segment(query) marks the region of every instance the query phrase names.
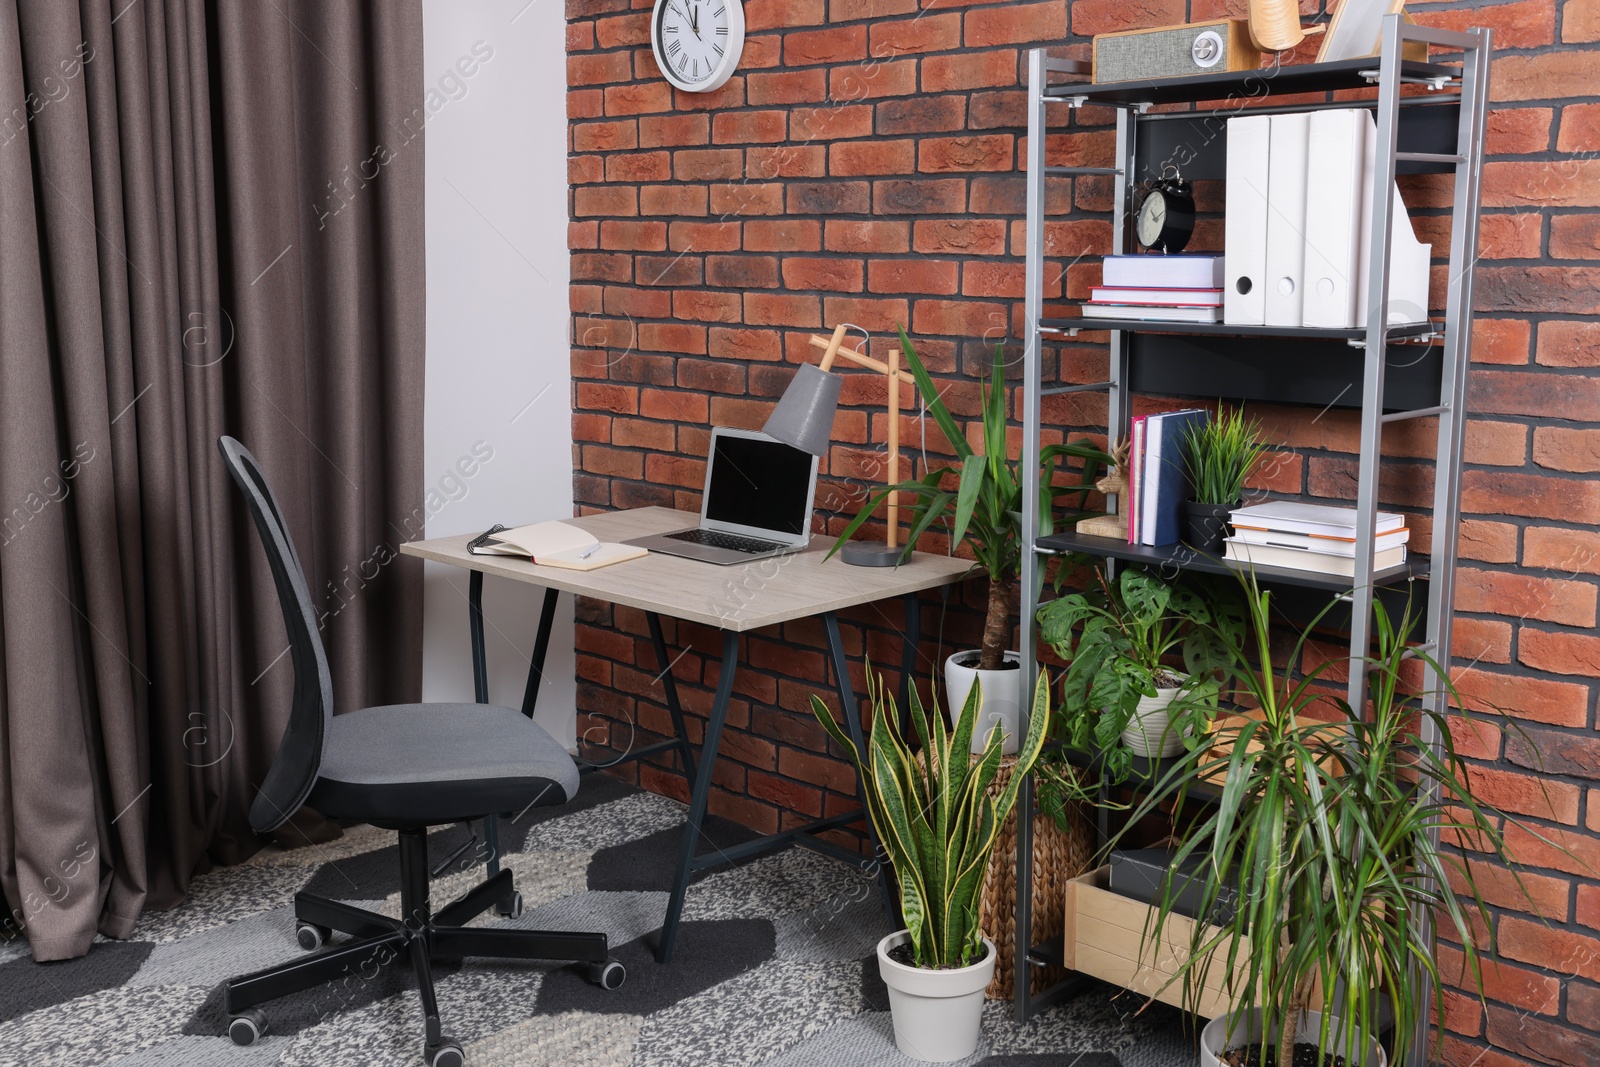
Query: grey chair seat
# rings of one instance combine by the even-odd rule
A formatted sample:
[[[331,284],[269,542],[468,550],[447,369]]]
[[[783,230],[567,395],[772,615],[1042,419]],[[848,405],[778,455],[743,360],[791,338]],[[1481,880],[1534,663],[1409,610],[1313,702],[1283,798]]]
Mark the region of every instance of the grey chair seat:
[[[308,802],[321,813],[336,819],[356,819],[387,827],[431,825],[523,810],[531,805],[562,804],[576,794],[580,776],[570,753],[539,726],[514,708],[469,703],[381,705],[334,716],[329,722],[324,757]]]

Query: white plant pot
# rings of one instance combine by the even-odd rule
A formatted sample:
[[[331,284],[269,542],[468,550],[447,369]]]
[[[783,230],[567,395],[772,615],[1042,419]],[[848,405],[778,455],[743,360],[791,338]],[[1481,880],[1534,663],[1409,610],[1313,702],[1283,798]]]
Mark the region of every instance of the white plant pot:
[[[969,658],[976,662],[978,654],[975,650],[953,653],[945,662],[945,674],[947,711],[952,729],[965,703],[975,680],[981,684],[981,704],[971,744],[971,752],[983,752],[988,736],[996,724],[1004,731],[1003,755],[1016,754],[1019,742],[1021,680],[1020,653],[1007,651],[1004,656],[1005,662],[1017,665],[1009,669],[980,670],[973,666],[966,666],[957,661]]]
[[[962,968],[944,970],[917,968],[896,962],[887,956],[890,949],[909,941],[909,932],[904,929],[886,936],[876,945],[880,974],[888,990],[896,1044],[900,1052],[915,1059],[931,1062],[946,1062],[967,1058],[977,1050],[986,989],[996,967],[996,949],[992,942],[985,938],[986,955],[978,962]]]
[[[1230,1049],[1263,1041],[1261,1011],[1252,1007],[1244,1016],[1214,1018],[1203,1028],[1201,1036],[1201,1067],[1221,1067],[1221,1055]],[[1352,1056],[1335,1035],[1335,1053],[1345,1057],[1351,1067],[1387,1067],[1386,1054],[1376,1040],[1367,1037],[1365,1053],[1359,1060]],[[1321,1022],[1321,1012],[1303,1011],[1297,1023],[1295,1039],[1297,1043],[1315,1044],[1318,1040]],[[1336,1020],[1332,1034],[1337,1035],[1339,1026]],[[1273,1034],[1268,1040],[1275,1042],[1279,1035]]]
[[[1127,728],[1122,733],[1123,743],[1137,755],[1152,757],[1171,757],[1183,751],[1184,745],[1181,735],[1171,729],[1170,707],[1181,687],[1159,688],[1155,697],[1141,697]]]

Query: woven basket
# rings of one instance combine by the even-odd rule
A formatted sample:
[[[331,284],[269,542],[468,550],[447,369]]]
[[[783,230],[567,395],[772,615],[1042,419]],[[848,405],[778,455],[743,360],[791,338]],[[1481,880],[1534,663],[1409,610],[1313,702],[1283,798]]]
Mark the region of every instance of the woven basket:
[[[1069,808],[1071,831],[1063,831],[1051,816],[1036,811],[1033,830],[1032,889],[1032,936],[1035,944],[1062,938],[1065,928],[1066,883],[1088,870],[1094,848],[1093,828],[1086,815],[1076,806]],[[1018,953],[1015,941],[1015,917],[1017,860],[1016,811],[1012,810],[1000,832],[989,863],[980,904],[980,925],[998,949],[997,966],[985,994],[992,999],[1012,999]],[[1064,969],[1053,967],[1033,967],[1033,992],[1042,990],[1065,976]],[[1006,757],[988,791],[991,796],[997,795],[1009,781],[1015,764],[1015,757]]]

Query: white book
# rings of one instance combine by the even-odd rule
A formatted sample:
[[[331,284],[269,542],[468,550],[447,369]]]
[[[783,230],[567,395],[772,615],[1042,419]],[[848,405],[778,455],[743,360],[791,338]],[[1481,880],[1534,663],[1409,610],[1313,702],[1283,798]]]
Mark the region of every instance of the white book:
[[[1222,290],[1218,288],[1156,288],[1095,286],[1091,288],[1090,301],[1097,304],[1112,304],[1177,307],[1216,307],[1222,304]]]
[[[1274,500],[1233,510],[1230,514],[1230,521],[1234,526],[1263,530],[1354,538],[1356,514],[1355,508],[1287,500]],[[1398,513],[1379,511],[1376,516],[1375,530],[1378,535],[1391,533],[1406,526],[1404,516]]]
[[[1317,205],[1306,216],[1303,326],[1348,329],[1361,325],[1357,318],[1358,286],[1360,276],[1361,224],[1366,175],[1367,113],[1362,109],[1335,109],[1311,113],[1307,157],[1307,203]]]
[[[1109,287],[1139,287],[1197,289],[1221,288],[1224,283],[1224,256],[1206,254],[1165,255],[1149,253],[1143,254],[1106,256],[1102,265],[1102,284]]]
[[[1226,278],[1224,285],[1224,322],[1239,325],[1263,325],[1265,320],[1265,278],[1267,239],[1270,126],[1270,115],[1232,117],[1227,122],[1225,209],[1225,244]]]
[[[1224,559],[1248,564],[1316,572],[1331,575],[1354,577],[1355,557],[1251,544],[1229,537],[1225,542]],[[1373,571],[1380,572],[1405,563],[1407,548],[1403,546],[1374,554]]]
[[[1267,237],[1265,274],[1267,281],[1263,322],[1269,326],[1300,327],[1302,320],[1307,237],[1305,233],[1308,213],[1307,168],[1310,113],[1270,115]]]
[[[1355,556],[1355,537],[1336,537],[1318,534],[1303,534],[1236,526],[1233,535],[1234,539],[1247,544],[1325,553],[1330,555]],[[1378,535],[1375,539],[1374,549],[1380,552],[1407,546],[1410,530],[1403,528],[1395,532]]]
[[[1221,309],[1215,306],[1203,307],[1141,306],[1087,302],[1081,306],[1082,317],[1173,322],[1216,323],[1223,321]]]
[[[1160,470],[1163,456],[1163,428],[1165,420],[1163,415],[1150,415],[1145,424],[1144,458],[1141,474],[1141,514],[1139,544],[1153,545],[1159,499]]]

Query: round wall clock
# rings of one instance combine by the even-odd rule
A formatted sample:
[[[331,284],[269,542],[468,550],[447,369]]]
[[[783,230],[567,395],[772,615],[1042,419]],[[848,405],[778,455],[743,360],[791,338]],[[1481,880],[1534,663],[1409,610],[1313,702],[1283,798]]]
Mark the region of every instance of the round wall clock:
[[[744,41],[745,24],[740,0],[655,0],[651,26],[651,41],[655,59],[668,81],[677,88],[691,92],[713,91],[726,83],[738,64]]]

